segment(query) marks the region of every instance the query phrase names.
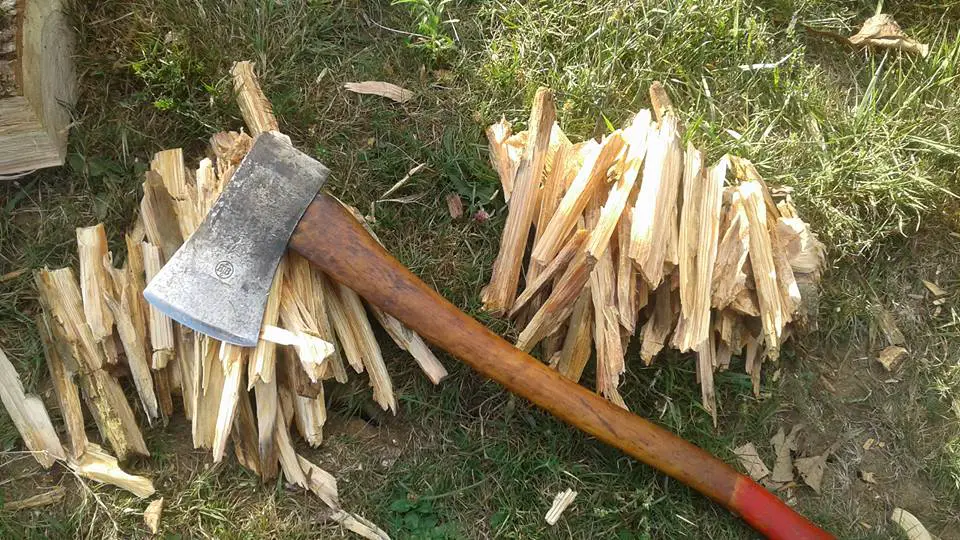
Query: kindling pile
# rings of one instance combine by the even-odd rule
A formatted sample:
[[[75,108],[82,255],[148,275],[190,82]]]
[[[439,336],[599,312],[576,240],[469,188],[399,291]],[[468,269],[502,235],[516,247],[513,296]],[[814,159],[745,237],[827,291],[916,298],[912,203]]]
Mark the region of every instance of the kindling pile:
[[[175,323],[143,300],[143,287],[200,224],[258,135],[278,128],[249,63],[240,61],[232,70],[240,107],[250,133],[222,132],[211,137],[210,156],[201,160],[195,171],[187,168],[180,148],[156,153],[146,174],[140,216],[125,237],[126,261],[122,268],[115,267],[103,225],[77,229],[80,280],[71,268],[40,270],[35,276],[43,313],[37,320],[69,444],[62,447],[41,401],[25,396],[11,364],[0,353],[0,388],[3,400],[28,445],[46,467],[58,458],[81,475],[121,486],[144,498],[155,492],[149,479],[124,474],[115,458],[87,439],[79,389],[104,441],[121,461],[132,455],[150,455],[136,418],[150,423],[174,415],[174,396],[179,394],[184,415],[192,422],[193,447],[211,450],[215,463],[223,458],[230,440],[239,463],[269,481],[281,471],[288,482],[312,491],[333,509],[333,518],[349,529],[368,538],[387,538],[376,526],[339,508],[335,478],[295,452],[290,434],[294,428],[311,447],[322,443],[325,418],[324,383],[346,383],[349,370],[368,374],[374,400],[384,409],[396,410],[391,380],[363,303],[357,294],[317,271],[304,259],[290,252],[281,262],[273,281],[257,347],[242,348],[217,341]],[[401,349],[408,351],[435,384],[448,374],[421,338],[388,314],[369,306],[381,325]],[[131,407],[116,377],[128,373],[140,402]]]
[[[757,393],[763,360],[776,360],[794,325],[802,325],[807,315],[801,289],[814,295],[826,254],[823,246],[797,212],[787,191],[771,191],[750,161],[727,154],[711,167],[693,144],[681,145],[683,127],[663,87],[655,82],[650,89],[653,112],[641,109],[627,126],[596,140],[572,143],[557,124],[552,93],[543,87],[536,92],[527,130],[514,134],[505,118],[487,129],[492,162],[500,178],[509,209],[490,283],[481,293],[485,309],[512,317],[523,328],[515,345],[526,352],[541,344],[543,359],[573,381],[579,381],[595,344],[597,390],[610,401],[625,407],[618,390],[626,366],[625,351],[632,335],[639,337],[641,358],[648,366],[665,345],[696,353],[703,405],[716,422],[717,411],[713,380],[714,371],[728,369],[733,355],[743,355]],[[533,242],[522,290],[518,289],[528,242]]]

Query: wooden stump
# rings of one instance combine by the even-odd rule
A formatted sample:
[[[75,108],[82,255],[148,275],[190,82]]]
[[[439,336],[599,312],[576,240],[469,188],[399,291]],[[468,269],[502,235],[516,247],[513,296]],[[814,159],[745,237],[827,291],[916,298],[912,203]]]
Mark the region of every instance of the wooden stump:
[[[67,137],[70,121],[69,107],[75,102],[76,89],[72,56],[74,39],[62,8],[62,0],[0,0],[0,106],[0,175],[11,175],[39,168],[62,165],[66,154]]]

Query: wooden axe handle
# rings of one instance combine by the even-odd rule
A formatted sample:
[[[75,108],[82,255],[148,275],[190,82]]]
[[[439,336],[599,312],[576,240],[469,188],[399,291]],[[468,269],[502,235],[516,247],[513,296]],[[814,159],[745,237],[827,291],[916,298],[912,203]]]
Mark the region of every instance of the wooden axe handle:
[[[804,518],[764,488],[705,451],[662,428],[611,403],[585,388],[564,378],[554,370],[514,347],[444,299],[396,260],[370,236],[349,212],[330,196],[321,193],[309,206],[291,238],[289,246],[334,279],[404,323],[426,339],[514,393],[532,402],[565,422],[692,487],[740,516],[759,532],[773,539],[825,539],[834,537]]]

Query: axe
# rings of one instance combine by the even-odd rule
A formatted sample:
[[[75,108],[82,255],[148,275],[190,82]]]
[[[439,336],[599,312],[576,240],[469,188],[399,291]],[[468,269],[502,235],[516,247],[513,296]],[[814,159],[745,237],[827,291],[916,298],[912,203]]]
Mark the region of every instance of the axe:
[[[288,247],[305,257],[316,267],[479,372],[569,424],[684,483],[728,508],[765,536],[777,539],[825,539],[834,537],[808,521],[759,484],[703,450],[664,429],[609,402],[519,350],[441,297],[383,249],[339,202],[319,191],[329,173],[328,168],[292,147],[283,137],[269,132],[260,135],[203,222],[148,285],[144,293],[148,301],[176,321],[219,340],[246,347],[256,346],[271,282],[280,258]]]

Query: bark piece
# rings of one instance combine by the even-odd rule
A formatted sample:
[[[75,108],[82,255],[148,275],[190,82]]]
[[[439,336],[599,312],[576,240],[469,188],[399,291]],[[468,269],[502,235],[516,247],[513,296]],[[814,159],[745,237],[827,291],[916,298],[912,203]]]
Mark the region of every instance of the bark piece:
[[[816,492],[821,493],[822,478],[826,468],[826,463],[829,455],[833,453],[837,447],[836,443],[819,456],[799,458],[795,460],[794,465],[802,480]]]
[[[279,131],[277,120],[270,104],[260,87],[258,78],[254,71],[254,63],[247,61],[235,62],[231,70],[236,98],[242,114],[244,121],[254,138],[267,131]]]
[[[10,417],[31,453],[44,468],[49,468],[56,459],[66,459],[66,453],[60,442],[46,410],[40,398],[31,394],[26,394],[16,370],[4,352],[0,348],[0,398]]]
[[[513,305],[517,291],[522,261],[539,196],[539,187],[544,168],[549,140],[555,117],[553,94],[547,88],[539,88],[535,97],[529,123],[529,129],[532,139],[525,149],[516,173],[514,189],[509,206],[509,211],[500,244],[500,250],[494,263],[490,282],[481,294],[485,309],[496,314],[503,314]]]
[[[682,155],[678,130],[678,121],[674,114],[667,114],[656,132],[650,134],[641,185],[633,215],[630,253],[651,288],[656,288],[663,280],[665,264],[669,264],[672,260],[670,245],[677,233],[676,208],[682,173]]]
[[[463,207],[463,203],[459,195],[455,193],[449,193],[445,198],[446,203],[450,217],[455,220],[463,216],[464,209]]]
[[[667,114],[675,113],[675,108],[666,91],[663,85],[660,81],[653,81],[650,86],[649,91],[649,95],[652,107],[655,113],[657,122],[661,123]]]
[[[349,82],[344,84],[344,88],[349,91],[360,94],[375,95],[387,98],[398,103],[404,103],[414,97],[413,92],[399,86],[390,83],[379,81],[365,81],[363,82]]]
[[[937,298],[945,296],[948,294],[947,291],[942,288],[938,285],[930,281],[926,280],[921,280],[924,286],[933,296]]]

